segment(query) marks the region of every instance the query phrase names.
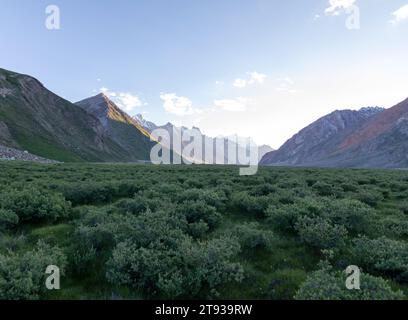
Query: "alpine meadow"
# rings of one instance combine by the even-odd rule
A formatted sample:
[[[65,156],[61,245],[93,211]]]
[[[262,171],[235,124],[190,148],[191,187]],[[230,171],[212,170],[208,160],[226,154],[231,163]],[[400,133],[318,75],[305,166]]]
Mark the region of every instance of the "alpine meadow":
[[[23,310],[43,317],[97,318],[111,314],[118,319],[126,312],[136,319],[260,318],[276,316],[281,311],[289,319],[293,313],[316,315],[365,318],[368,311],[408,300],[408,0],[80,0],[0,0],[0,315],[4,317],[7,306],[15,317]],[[356,311],[349,308],[353,300],[369,301]]]
[[[121,164],[49,164],[0,163],[1,201],[0,219],[2,227],[0,250],[0,299],[11,299],[245,299],[404,299],[407,292],[408,238],[408,171],[332,169],[262,168],[256,176],[239,178],[236,167],[208,166],[164,166]],[[47,275],[43,272],[50,263],[59,265],[62,273],[61,290],[49,292],[43,284]],[[343,272],[349,264],[362,267],[361,290],[349,290],[343,285],[347,275]]]

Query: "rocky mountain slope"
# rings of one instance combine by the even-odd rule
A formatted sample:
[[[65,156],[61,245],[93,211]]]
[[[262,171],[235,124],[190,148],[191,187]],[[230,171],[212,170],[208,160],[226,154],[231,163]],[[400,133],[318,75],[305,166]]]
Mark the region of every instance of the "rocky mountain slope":
[[[68,101],[56,95],[44,87],[39,81],[32,77],[0,69],[0,144],[5,146],[27,151],[42,157],[62,161],[90,161],[94,162],[119,161],[123,162],[132,161],[140,156],[141,160],[146,159],[146,152],[141,152],[136,155],[115,141],[107,134],[106,129],[99,119]]]
[[[259,163],[264,164],[291,165],[312,165],[321,161],[331,156],[348,136],[357,130],[372,117],[384,110],[380,108],[365,108],[358,111],[346,110],[341,111],[337,110],[332,113],[321,118],[305,128],[288,140],[279,150],[266,154]]]
[[[406,100],[387,110],[373,117],[358,130],[344,140],[340,146],[334,163],[340,163],[349,166],[392,168],[404,168],[408,167],[408,98]]]
[[[148,160],[150,157],[150,151],[154,144],[150,140],[150,134],[142,125],[119,108],[105,95],[103,93],[78,102],[75,104],[98,119],[103,126],[105,134],[130,154],[130,161],[143,160]]]
[[[336,111],[318,120],[302,130],[282,146],[279,150],[266,154],[259,163],[267,165],[312,166],[339,167],[360,167],[399,168],[408,166],[408,99],[387,110],[379,108],[364,108],[358,111],[345,110],[341,111]]]

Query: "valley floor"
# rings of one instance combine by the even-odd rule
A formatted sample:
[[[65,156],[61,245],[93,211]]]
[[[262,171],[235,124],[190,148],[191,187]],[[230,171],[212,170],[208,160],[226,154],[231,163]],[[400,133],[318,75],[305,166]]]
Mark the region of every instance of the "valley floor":
[[[159,166],[136,164],[46,164],[0,161],[0,299],[213,299],[406,299],[408,292],[408,172],[398,170],[359,170],[343,169],[261,168],[256,176],[239,176],[238,167],[214,166]],[[61,270],[61,289],[50,291],[44,285],[46,277],[45,270],[48,265],[57,265]],[[350,264],[361,268],[361,290],[348,290],[345,285],[347,275],[344,271]]]

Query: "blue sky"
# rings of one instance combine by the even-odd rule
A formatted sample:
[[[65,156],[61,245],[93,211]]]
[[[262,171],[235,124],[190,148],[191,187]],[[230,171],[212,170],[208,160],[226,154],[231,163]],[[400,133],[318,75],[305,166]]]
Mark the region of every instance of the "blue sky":
[[[408,5],[408,0],[330,0],[289,0],[285,1],[263,0],[85,0],[36,1],[22,0],[0,0],[0,67],[35,76],[54,92],[74,102],[103,91],[130,114],[143,113],[146,118],[161,124],[170,121],[180,125],[197,126],[210,136],[234,134],[253,137],[258,144],[267,143],[276,148],[307,124],[336,109],[355,109],[376,105],[388,107],[408,97]],[[50,3],[60,7],[61,30],[48,30],[45,26],[46,15],[45,9]],[[351,30],[346,27],[346,20],[355,14],[353,4],[359,9],[360,28]]]

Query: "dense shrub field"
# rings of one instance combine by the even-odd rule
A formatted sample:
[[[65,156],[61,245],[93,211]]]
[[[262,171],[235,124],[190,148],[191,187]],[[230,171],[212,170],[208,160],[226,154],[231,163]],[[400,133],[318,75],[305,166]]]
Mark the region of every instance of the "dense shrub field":
[[[120,164],[55,164],[49,165],[1,162],[0,167],[0,299],[213,299],[405,299],[408,295],[408,171],[263,168],[254,176],[239,176],[238,168],[225,166],[163,166]],[[45,267],[56,264],[62,271],[61,290],[48,291],[45,287]],[[347,275],[344,270],[352,264],[361,267],[361,290],[347,291],[345,284]]]

